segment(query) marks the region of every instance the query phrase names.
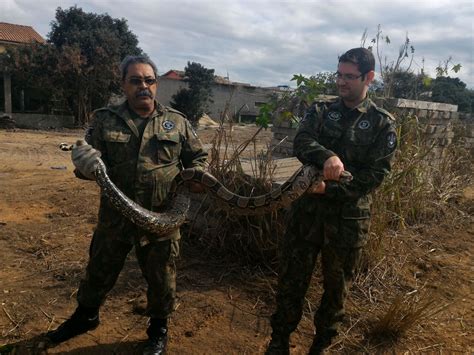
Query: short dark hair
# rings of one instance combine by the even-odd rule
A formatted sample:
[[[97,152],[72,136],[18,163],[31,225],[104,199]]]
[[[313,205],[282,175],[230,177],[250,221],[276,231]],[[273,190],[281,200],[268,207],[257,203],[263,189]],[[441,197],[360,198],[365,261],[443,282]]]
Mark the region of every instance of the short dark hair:
[[[125,80],[128,71],[128,67],[131,65],[136,64],[147,64],[151,66],[154,72],[155,78],[158,78],[158,73],[157,68],[153,61],[146,56],[132,56],[130,55],[125,57],[122,61],[120,65],[120,69],[121,73],[122,81]]]
[[[354,48],[349,50],[339,57],[339,63],[351,63],[357,65],[359,71],[364,75],[370,71],[375,70],[375,59],[373,53],[369,50],[365,48],[359,47],[361,48]]]

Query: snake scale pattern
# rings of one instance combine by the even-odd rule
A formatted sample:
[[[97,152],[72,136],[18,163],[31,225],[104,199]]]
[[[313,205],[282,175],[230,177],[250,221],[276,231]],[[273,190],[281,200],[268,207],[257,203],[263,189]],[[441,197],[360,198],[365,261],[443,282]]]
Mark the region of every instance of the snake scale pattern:
[[[190,200],[187,196],[177,193],[178,187],[186,182],[192,181],[201,183],[205,188],[220,200],[225,208],[235,215],[261,215],[281,208],[285,208],[304,194],[310,186],[315,185],[323,180],[322,171],[311,165],[303,165],[285,182],[279,187],[263,195],[248,197],[238,195],[229,190],[212,175],[199,169],[183,169],[175,178],[170,193],[169,203],[165,206],[164,210],[159,213],[147,210],[126,196],[111,180],[107,174],[106,166],[101,159],[97,158],[98,162],[95,170],[96,182],[101,188],[102,193],[106,196],[114,207],[125,217],[142,228],[152,233],[164,235],[180,227],[185,221],[190,204]],[[352,175],[345,170],[341,176],[341,181],[351,181]],[[61,143],[60,150],[72,150],[73,145]]]
[[[220,183],[213,175],[198,169],[183,169],[175,178],[174,183],[171,189],[169,202],[164,211],[158,213],[147,210],[131,200],[119,190],[107,175],[105,165],[100,158],[95,172],[96,180],[102,191],[112,204],[116,208],[127,218],[142,228],[150,232],[158,234],[166,234],[181,226],[184,222],[191,202],[188,197],[177,193],[177,187],[186,182],[193,181],[201,183],[206,189],[214,194],[233,215],[261,215],[278,209],[287,207],[294,201],[301,197],[311,185],[316,184],[323,179],[321,171],[311,165],[304,165],[300,168],[282,185],[266,194],[252,197],[241,196],[233,193]],[[352,177],[349,173],[345,172],[342,178],[348,182]]]

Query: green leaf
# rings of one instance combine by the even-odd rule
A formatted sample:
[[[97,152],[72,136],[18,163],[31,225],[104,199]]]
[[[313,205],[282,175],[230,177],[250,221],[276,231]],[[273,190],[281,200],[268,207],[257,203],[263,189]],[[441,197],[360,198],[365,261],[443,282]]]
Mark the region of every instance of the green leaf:
[[[456,73],[458,73],[461,69],[462,65],[459,63],[455,65],[450,69]]]
[[[424,76],[422,83],[423,81],[423,86],[426,87],[430,87],[432,83],[433,79],[430,77],[426,76],[425,78]]]

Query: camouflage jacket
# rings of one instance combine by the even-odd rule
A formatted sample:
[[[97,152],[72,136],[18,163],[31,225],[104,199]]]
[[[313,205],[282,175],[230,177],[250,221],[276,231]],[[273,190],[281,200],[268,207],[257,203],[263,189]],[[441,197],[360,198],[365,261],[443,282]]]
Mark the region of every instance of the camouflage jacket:
[[[346,205],[352,211],[347,211],[348,216],[352,214],[354,218],[368,216],[370,201],[367,195],[382,183],[384,176],[391,170],[390,161],[397,146],[397,139],[393,117],[385,110],[376,106],[368,97],[354,109],[349,109],[339,100],[329,105],[321,103],[315,104],[310,108],[301,122],[294,141],[294,153],[302,163],[314,164],[322,169],[325,161],[332,156],[337,155],[343,163],[346,170],[350,171],[354,179],[348,183],[341,183],[333,181],[326,181],[326,193],[320,198],[329,203]]]
[[[126,102],[120,105],[102,108],[95,111],[93,115],[93,121],[86,135],[86,141],[96,149],[100,151],[111,180],[129,197],[144,207],[152,210],[159,206],[167,196],[172,181],[179,171],[184,168],[203,168],[208,154],[203,150],[202,145],[194,130],[183,114],[175,110],[156,103],[156,109],[148,119],[142,137],[134,123]]]

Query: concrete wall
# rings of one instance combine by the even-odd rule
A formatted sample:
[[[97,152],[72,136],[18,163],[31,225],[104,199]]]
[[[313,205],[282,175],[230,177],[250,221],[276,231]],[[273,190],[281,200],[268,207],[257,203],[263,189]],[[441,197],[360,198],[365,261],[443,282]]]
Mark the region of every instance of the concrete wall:
[[[259,109],[258,104],[268,102],[270,96],[275,90],[245,85],[228,85],[215,83],[212,88],[212,97],[213,103],[209,104],[210,115],[213,119],[217,119],[221,117],[227,103],[230,102],[229,109],[229,114],[233,116],[240,110],[240,115],[254,116],[258,115]],[[165,105],[170,105],[173,96],[179,89],[187,87],[186,83],[182,81],[164,78],[160,78],[157,96],[158,101]]]
[[[375,100],[378,105],[393,113],[395,117],[403,115],[414,115],[418,118],[420,125],[422,125],[426,141],[429,146],[433,146],[431,153],[431,159],[435,160],[442,157],[446,148],[454,142],[462,141],[466,147],[472,151],[474,150],[474,128],[472,118],[468,119],[457,112],[457,105],[441,103],[401,99]],[[272,128],[273,134],[272,144],[275,154],[285,156],[292,156],[293,141],[296,131],[297,124],[295,122],[284,121],[280,122],[275,122]]]

